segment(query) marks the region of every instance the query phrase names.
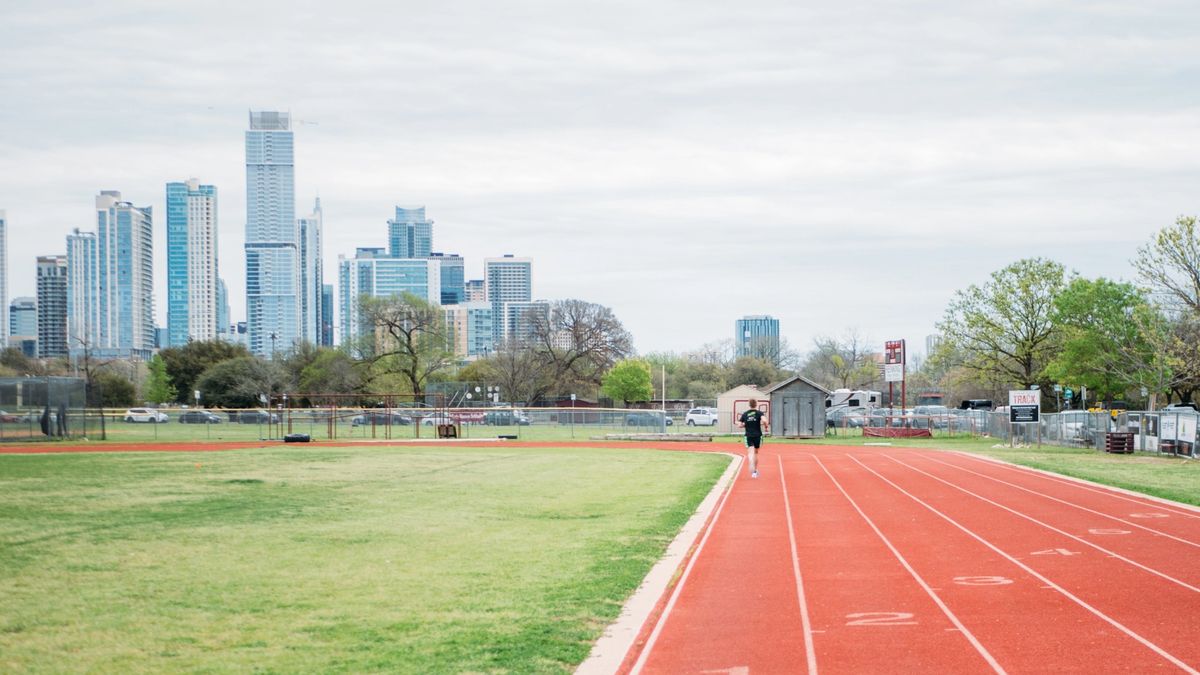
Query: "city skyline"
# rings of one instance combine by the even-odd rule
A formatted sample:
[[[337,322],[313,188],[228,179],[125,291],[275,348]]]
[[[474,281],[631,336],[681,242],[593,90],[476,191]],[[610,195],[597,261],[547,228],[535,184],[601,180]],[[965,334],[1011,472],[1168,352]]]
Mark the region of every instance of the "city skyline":
[[[446,226],[437,248],[462,255],[473,279],[483,258],[510,251],[538,260],[539,296],[586,299],[612,308],[634,336],[639,352],[687,349],[728,338],[728,320],[753,312],[778,316],[791,346],[808,350],[814,337],[856,328],[873,342],[929,335],[955,293],[1021,257],[1044,256],[1086,275],[1135,280],[1129,258],[1160,228],[1195,210],[1193,146],[1200,142],[1193,64],[1200,50],[1200,7],[1163,1],[1122,6],[1053,2],[1004,7],[937,4],[922,8],[884,3],[822,7],[766,2],[693,13],[662,2],[642,8],[635,23],[616,7],[530,6],[528,12],[498,12],[482,5],[469,27],[434,8],[389,6],[322,27],[322,49],[283,36],[311,31],[311,16],[271,2],[244,8],[237,17],[162,6],[151,14],[120,0],[114,4],[55,13],[29,2],[6,6],[2,30],[7,48],[23,56],[0,63],[0,80],[20,82],[22,95],[0,113],[7,132],[0,141],[0,203],[10,221],[10,295],[32,295],[35,256],[62,252],[60,241],[74,228],[90,229],[86,200],[99,189],[119,188],[130,200],[163,212],[162,183],[193,174],[220,188],[221,260],[226,271],[244,269],[245,167],[241,157],[246,110],[290,110],[296,139],[296,194],[304,205],[320,194],[327,222],[324,277],[335,277],[334,256],[377,241],[376,224],[396,204],[426,204]],[[791,303],[767,303],[756,285],[819,278],[825,291]],[[90,75],[97,63],[110,72],[134,74],[120,103]],[[245,281],[227,272],[233,318],[244,316]],[[415,30],[398,46],[386,27],[401,22]],[[365,42],[392,45],[362,56]],[[163,284],[164,258],[156,259],[156,284]],[[879,302],[885,287],[897,301]]]

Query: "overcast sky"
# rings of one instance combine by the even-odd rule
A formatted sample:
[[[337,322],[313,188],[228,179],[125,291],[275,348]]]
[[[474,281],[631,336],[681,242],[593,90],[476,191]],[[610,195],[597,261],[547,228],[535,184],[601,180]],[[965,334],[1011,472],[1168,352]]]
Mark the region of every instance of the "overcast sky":
[[[685,350],[732,337],[735,318],[771,313],[792,346],[808,350],[814,337],[855,330],[876,342],[905,337],[918,352],[955,292],[1022,257],[1047,256],[1082,274],[1134,280],[1129,258],[1153,233],[1182,214],[1197,213],[1200,134],[1200,5],[1193,0],[1124,2],[1032,0],[985,4],[955,0],[854,2],[618,2],[174,2],[6,0],[0,12],[0,207],[9,215],[10,296],[35,295],[35,256],[63,252],[71,228],[94,229],[93,196],[107,188],[155,211],[157,313],[165,326],[165,183],[195,177],[219,187],[221,274],[229,285],[233,320],[244,320],[245,132],[248,109],[291,110],[296,138],[297,216],[307,213],[319,192],[325,210],[325,281],[336,282],[336,258],[361,246],[383,246],[394,205],[425,205],[434,223],[434,249],[464,255],[469,279],[482,277],[482,258],[507,253],[533,257],[535,298],[580,298],[610,306],[632,332],[639,351]]]

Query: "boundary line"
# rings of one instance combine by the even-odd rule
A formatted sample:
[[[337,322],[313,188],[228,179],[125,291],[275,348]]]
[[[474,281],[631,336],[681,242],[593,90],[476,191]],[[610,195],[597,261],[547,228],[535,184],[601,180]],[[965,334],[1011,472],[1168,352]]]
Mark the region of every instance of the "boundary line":
[[[793,571],[795,580],[801,617],[808,671],[809,675],[818,675],[812,630],[799,562],[794,526],[782,460],[782,456],[777,455],[789,537]]]

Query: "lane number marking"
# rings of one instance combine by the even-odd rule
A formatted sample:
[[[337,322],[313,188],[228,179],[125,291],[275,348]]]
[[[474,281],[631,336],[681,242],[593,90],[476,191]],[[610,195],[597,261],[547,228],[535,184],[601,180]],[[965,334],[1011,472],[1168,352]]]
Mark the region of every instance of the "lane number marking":
[[[1012,584],[1014,580],[999,576],[964,576],[953,578],[954,583],[961,585],[974,586],[995,586]]]
[[[1167,518],[1170,516],[1164,513],[1150,512],[1145,513],[1135,513],[1129,515],[1133,518],[1146,519]]]
[[[1076,552],[1061,548],[1054,549],[1049,549],[1032,552],[1032,555],[1058,555],[1065,556],[1080,555],[1080,552]]]
[[[917,625],[918,621],[912,620],[915,616],[911,613],[901,612],[861,612],[847,615],[847,626],[884,626]]]
[[[1097,528],[1093,528],[1088,530],[1089,533],[1095,535],[1126,535],[1131,533],[1131,531],[1118,529]]]

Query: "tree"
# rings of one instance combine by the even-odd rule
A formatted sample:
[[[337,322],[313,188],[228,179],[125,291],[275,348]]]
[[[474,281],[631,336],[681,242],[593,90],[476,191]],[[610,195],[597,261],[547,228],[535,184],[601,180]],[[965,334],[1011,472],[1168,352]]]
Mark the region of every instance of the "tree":
[[[508,342],[500,346],[489,358],[479,361],[476,372],[485,373],[481,380],[492,383],[500,388],[500,394],[506,401],[516,403],[529,403],[543,396],[551,387],[551,372],[547,363],[535,352],[516,342]]]
[[[1162,228],[1149,243],[1139,248],[1132,262],[1135,269],[1170,309],[1196,314],[1200,312],[1200,235],[1197,231],[1197,218],[1193,216],[1180,216],[1173,225]]]
[[[92,374],[90,390],[91,398],[88,404],[103,407],[126,407],[134,405],[136,400],[136,390],[131,380],[120,374],[107,370],[98,370]]]
[[[737,359],[730,368],[728,381],[730,385],[735,386],[746,384],[752,384],[761,387],[772,383],[781,379],[781,373],[771,364],[765,360],[749,356],[744,356]]]
[[[616,362],[631,355],[633,351],[632,337],[610,309],[601,305],[574,299],[555,301],[547,314],[531,313],[532,333],[531,348],[547,362],[552,386],[561,390],[575,383],[597,385]]]
[[[1058,333],[1052,319],[1054,299],[1064,286],[1064,269],[1059,263],[1039,258],[1021,260],[993,273],[989,281],[982,286],[973,285],[957,292],[937,328],[964,359],[963,365],[972,370],[979,381],[1015,384],[1023,388],[1039,383],[1046,365],[1058,352]]]
[[[250,356],[250,352],[242,345],[220,340],[192,341],[182,346],[163,349],[158,353],[166,365],[166,372],[177,391],[176,402],[187,403],[187,398],[191,396],[200,375],[213,365],[230,359]]]
[[[360,301],[360,312],[365,324],[374,328],[373,333],[363,337],[370,342],[359,346],[372,368],[372,378],[388,374],[398,374],[405,380],[414,396],[419,400],[424,394],[424,385],[431,375],[450,366],[455,361],[452,345],[442,309],[408,292],[400,296],[377,298],[363,297]]]
[[[166,362],[156,353],[147,364],[148,372],[144,390],[146,400],[155,404],[163,404],[175,400],[178,393],[176,389],[172,384],[166,370]]]
[[[649,364],[645,361],[640,359],[626,359],[615,364],[602,378],[602,391],[609,397],[616,400],[622,400],[627,407],[631,401],[647,401],[654,397]]]
[[[297,389],[310,395],[322,393],[335,394],[354,394],[363,392],[363,374],[357,363],[344,351],[337,349],[322,348],[300,372],[297,378]]]
[[[282,393],[285,374],[278,364],[253,356],[243,356],[222,361],[211,366],[196,380],[195,387],[201,391],[203,400],[213,407],[231,407],[238,408],[261,407],[262,398]]]
[[[870,345],[870,341],[859,333],[857,329],[849,329],[841,339],[825,336],[817,337],[814,341],[814,350],[805,361],[800,370],[804,376],[831,389],[841,388],[860,389],[874,383],[878,378],[878,368],[873,358],[874,348]]]

